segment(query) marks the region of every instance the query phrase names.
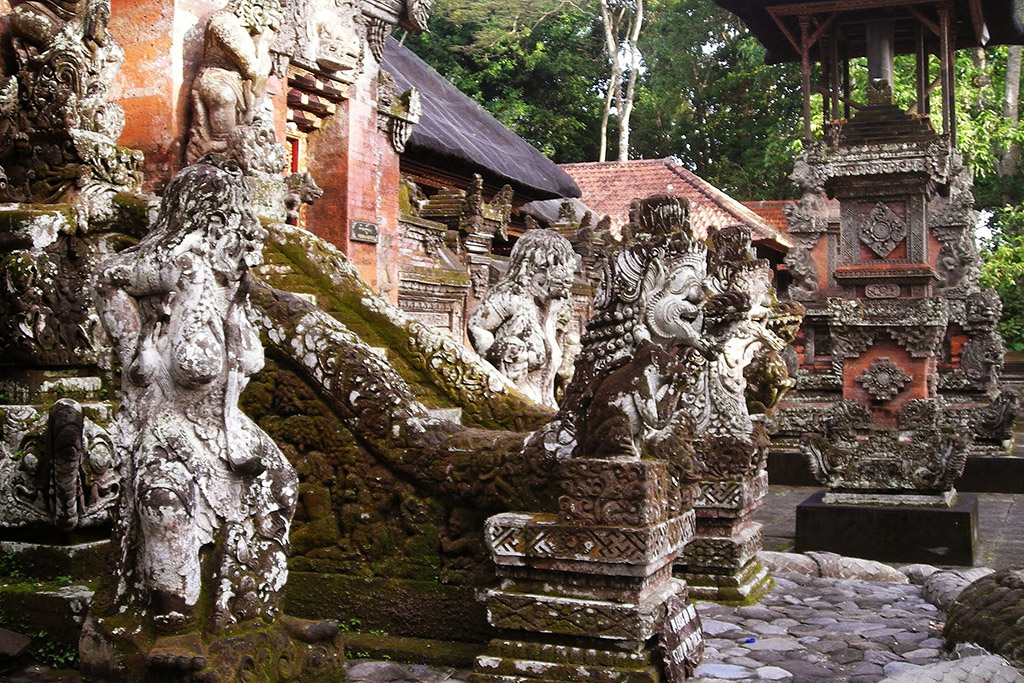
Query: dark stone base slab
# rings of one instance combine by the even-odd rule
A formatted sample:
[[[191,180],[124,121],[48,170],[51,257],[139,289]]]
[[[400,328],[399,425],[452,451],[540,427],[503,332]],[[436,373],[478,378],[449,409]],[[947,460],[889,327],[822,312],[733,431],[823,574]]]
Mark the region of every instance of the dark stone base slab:
[[[827,505],[821,502],[825,491],[818,491],[796,507],[796,553],[814,550],[835,552],[842,555],[882,561],[944,565],[973,566],[978,533],[978,500],[976,495],[960,493],[952,508],[856,506],[852,505]]]
[[[1024,457],[1016,456],[994,456],[990,457],[968,457],[963,474],[957,481],[955,485],[958,491],[1001,493],[1024,493]]]

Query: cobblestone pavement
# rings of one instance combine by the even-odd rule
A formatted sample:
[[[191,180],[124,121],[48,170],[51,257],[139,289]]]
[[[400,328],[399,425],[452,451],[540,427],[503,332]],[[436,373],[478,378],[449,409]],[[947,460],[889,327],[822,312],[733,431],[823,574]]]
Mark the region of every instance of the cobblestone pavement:
[[[710,602],[697,602],[707,641],[706,657],[693,678],[694,683],[709,683],[766,681],[871,683],[898,676],[892,683],[1024,683],[1024,676],[997,657],[974,657],[951,661],[941,642],[942,612],[926,600],[919,585],[883,583],[856,579],[825,579],[787,573],[776,575],[776,586],[759,605],[730,608]],[[425,683],[465,681],[466,671],[412,667],[392,662],[361,662],[348,669],[351,683]]]

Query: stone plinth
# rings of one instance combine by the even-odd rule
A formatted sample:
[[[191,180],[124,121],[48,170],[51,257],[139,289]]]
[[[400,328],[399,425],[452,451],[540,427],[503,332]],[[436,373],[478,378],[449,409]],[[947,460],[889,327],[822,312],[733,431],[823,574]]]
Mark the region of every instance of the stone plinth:
[[[850,556],[891,562],[973,566],[978,532],[978,501],[976,495],[960,493],[951,507],[894,506],[870,505],[864,506],[827,504],[823,502],[824,492],[816,492],[796,508],[796,551],[822,550]]]
[[[665,462],[580,459],[567,462],[564,469],[566,495],[561,500],[562,515],[507,513],[488,518],[484,534],[503,584],[487,594],[488,621],[508,636],[492,641],[486,654],[478,658],[470,680],[476,683],[515,680],[623,680],[644,683],[663,680],[650,645],[656,639],[668,680],[682,680],[698,665],[703,651],[703,634],[684,581],[672,577],[671,565],[694,532],[696,516],[692,509],[674,510],[667,502],[668,471]],[[595,497],[595,482],[602,482],[607,490]]]
[[[697,531],[695,538],[684,548],[676,567],[676,575],[686,580],[694,597],[722,602],[756,602],[771,585],[769,574],[755,558],[762,545],[761,524],[752,520],[753,513],[759,506],[767,492],[768,476],[766,471],[761,470],[749,479],[738,481],[706,481],[701,483],[701,495],[696,499]]]

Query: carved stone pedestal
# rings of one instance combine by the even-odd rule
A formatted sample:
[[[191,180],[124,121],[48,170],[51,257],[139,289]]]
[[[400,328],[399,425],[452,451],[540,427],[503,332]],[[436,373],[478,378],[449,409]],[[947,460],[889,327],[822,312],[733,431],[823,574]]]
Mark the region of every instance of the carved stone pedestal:
[[[706,481],[701,483],[701,494],[695,502],[697,521],[696,537],[686,546],[676,566],[676,575],[686,580],[693,595],[697,598],[729,603],[752,603],[758,601],[771,586],[771,579],[767,571],[755,557],[762,546],[762,524],[752,521],[752,515],[767,493],[768,479],[766,471],[760,470],[756,475],[744,481]]]
[[[977,518],[978,501],[976,495],[960,493],[950,507],[895,506],[869,505],[861,506],[823,503],[825,492],[817,492],[796,507],[796,552],[815,550],[835,552],[842,555],[882,561],[973,566],[978,533]]]
[[[589,499],[574,497],[571,482],[560,503],[563,516],[509,513],[492,516],[486,523],[486,538],[503,584],[487,596],[488,619],[507,636],[492,641],[486,654],[478,657],[470,682],[515,681],[623,680],[637,682],[680,681],[693,672],[702,657],[704,643],[699,619],[689,600],[685,582],[671,577],[671,564],[694,532],[694,510],[671,510],[663,487],[670,480],[663,461],[573,460],[566,469],[575,471],[575,481],[588,481],[606,489],[598,494],[585,484]],[[654,641],[660,657],[651,650]]]
[[[344,680],[344,649],[336,622],[309,621],[285,617],[273,625],[256,622],[234,627],[216,637],[196,632],[154,638],[146,629],[130,631],[124,627],[131,622],[130,617],[100,618],[91,613],[83,626],[80,644],[81,670],[87,678],[105,681],[198,681],[287,680],[328,682]]]

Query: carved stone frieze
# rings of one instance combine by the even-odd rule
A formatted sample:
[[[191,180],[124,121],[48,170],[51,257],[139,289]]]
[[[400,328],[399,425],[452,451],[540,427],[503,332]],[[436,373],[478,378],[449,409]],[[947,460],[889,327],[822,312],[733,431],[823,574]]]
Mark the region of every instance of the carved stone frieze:
[[[933,357],[938,353],[945,334],[945,329],[939,326],[893,327],[886,328],[895,341],[909,352],[912,357],[917,358]]]
[[[814,170],[803,172],[806,176],[821,180],[822,186],[831,179],[902,174],[922,174],[936,184],[943,185],[949,182],[952,173],[959,172],[960,167],[956,165],[957,153],[950,153],[951,147],[945,137],[929,141],[895,142],[829,147],[822,145],[811,146],[801,154],[800,160]]]
[[[817,481],[831,490],[848,491],[937,492],[950,491],[963,470],[967,455],[967,447],[972,435],[939,429],[939,416],[943,409],[936,399],[909,401],[899,417],[900,429],[874,431],[870,426],[870,416],[863,406],[847,400],[833,406],[820,433],[804,434],[800,446]]]
[[[903,390],[907,383],[913,381],[913,376],[905,372],[887,357],[879,357],[861,374],[854,379],[876,400],[884,402],[890,401]]]

